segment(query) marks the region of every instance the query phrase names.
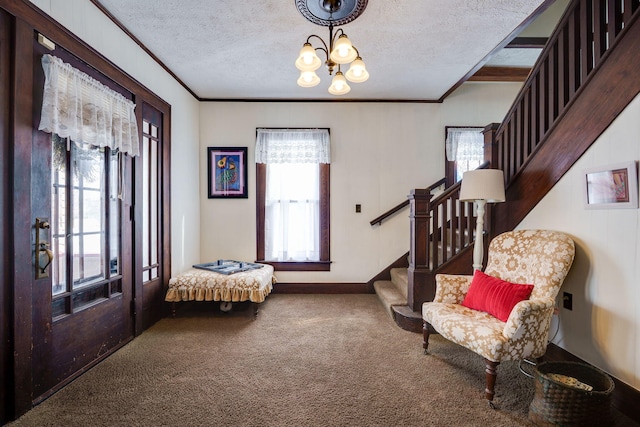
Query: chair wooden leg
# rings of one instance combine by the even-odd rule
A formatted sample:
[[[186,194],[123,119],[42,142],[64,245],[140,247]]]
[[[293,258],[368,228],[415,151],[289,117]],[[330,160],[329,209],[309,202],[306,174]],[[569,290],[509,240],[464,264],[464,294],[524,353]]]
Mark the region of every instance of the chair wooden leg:
[[[499,364],[499,362],[495,362],[485,359],[486,365],[486,381],[485,398],[491,403],[494,397],[494,393],[497,373],[497,367]]]
[[[430,330],[429,326],[427,322],[423,322],[423,346],[424,354],[428,354],[428,342],[430,334]]]

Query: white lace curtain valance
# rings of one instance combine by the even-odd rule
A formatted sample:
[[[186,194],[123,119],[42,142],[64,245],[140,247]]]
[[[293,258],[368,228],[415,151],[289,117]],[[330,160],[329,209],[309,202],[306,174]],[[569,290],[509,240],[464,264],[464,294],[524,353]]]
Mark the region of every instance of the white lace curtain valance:
[[[475,128],[470,127],[466,128],[447,128],[447,135],[445,143],[446,155],[447,161],[456,161],[458,156],[458,151],[459,149],[465,152],[475,151],[479,149],[483,149],[484,138],[483,133],[484,128]]]
[[[134,156],[139,155],[139,146],[138,129],[134,110],[135,104],[118,93],[58,58],[47,54],[43,56],[42,61],[45,77],[43,103],[39,130],[56,134],[64,138],[69,138],[78,145],[87,144],[99,147],[107,147]]]
[[[330,138],[328,129],[258,129],[256,143],[256,163],[330,163]]]

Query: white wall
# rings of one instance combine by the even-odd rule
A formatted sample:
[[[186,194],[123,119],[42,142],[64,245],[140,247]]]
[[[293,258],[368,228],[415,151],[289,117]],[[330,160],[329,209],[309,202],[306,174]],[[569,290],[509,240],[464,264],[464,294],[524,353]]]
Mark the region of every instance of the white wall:
[[[331,200],[331,252],[334,263],[330,273],[279,273],[281,282],[366,282],[408,249],[408,211],[403,211],[380,227],[370,227],[368,221],[403,200],[410,189],[428,185],[443,176],[444,125],[483,125],[501,121],[520,87],[516,84],[465,83],[442,104],[306,103],[199,103],[96,8],[87,0],[30,0],[36,5],[159,96],[172,106],[172,179],[172,271],[181,272],[194,263],[222,258],[255,259],[255,191],[254,144],[256,127],[330,127],[332,139]],[[578,249],[574,265],[562,289],[573,294],[573,311],[562,309],[554,323],[559,328],[553,342],[640,390],[640,262],[640,210],[584,210],[582,181],[585,168],[640,159],[640,101],[638,97],[517,228],[546,228],[566,231],[574,237]],[[206,155],[207,146],[249,146],[249,198],[245,200],[206,199]],[[355,214],[355,203],[362,203],[362,213]]]
[[[483,125],[501,121],[520,88],[520,84],[464,84],[442,104],[398,103],[322,103],[210,102],[202,103],[200,111],[201,158],[200,162],[201,228],[201,262],[225,259],[254,260],[256,255],[255,178],[254,148],[256,127],[330,127],[332,156],[331,175],[331,272],[278,272],[277,276],[280,282],[366,282],[409,250],[409,231],[408,210],[402,211],[381,226],[371,227],[369,221],[403,201],[411,189],[424,187],[444,177],[444,125]],[[210,146],[248,146],[249,199],[207,199],[206,172],[206,149]],[[362,204],[362,213],[355,213],[355,204]]]
[[[38,7],[110,60],[165,101],[171,105],[171,139],[172,143],[171,158],[171,197],[172,271],[181,271],[195,263],[199,260],[199,174],[198,101],[167,73],[136,44],[88,0],[30,0]]]
[[[575,240],[577,247],[575,262],[561,290],[573,294],[573,310],[560,309],[560,314],[551,327],[560,326],[553,342],[575,355],[623,380],[636,389],[640,388],[640,209],[617,209],[585,210],[584,205],[583,182],[585,169],[626,162],[640,160],[640,95],[632,102],[588,151],[533,210],[517,228],[524,229],[536,229],[543,228],[559,230],[569,233]]]

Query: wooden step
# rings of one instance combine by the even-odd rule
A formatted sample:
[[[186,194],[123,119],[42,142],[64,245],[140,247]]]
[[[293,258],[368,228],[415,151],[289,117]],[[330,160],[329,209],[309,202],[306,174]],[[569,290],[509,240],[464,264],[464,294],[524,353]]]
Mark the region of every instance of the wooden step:
[[[392,307],[394,314],[394,319],[396,323],[399,327],[403,329],[411,332],[422,333],[423,329],[423,321],[422,316],[420,312],[414,312],[409,306],[405,305],[396,305]]]

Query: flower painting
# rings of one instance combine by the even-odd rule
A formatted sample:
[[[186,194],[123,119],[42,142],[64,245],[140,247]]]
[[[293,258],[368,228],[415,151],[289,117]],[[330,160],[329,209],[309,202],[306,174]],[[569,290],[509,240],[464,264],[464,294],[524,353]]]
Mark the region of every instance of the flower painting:
[[[208,198],[247,198],[247,147],[208,147]]]

